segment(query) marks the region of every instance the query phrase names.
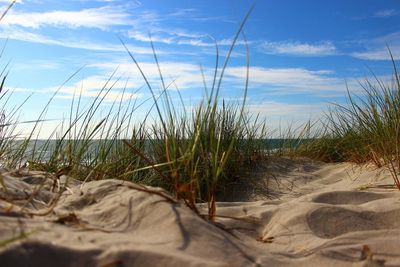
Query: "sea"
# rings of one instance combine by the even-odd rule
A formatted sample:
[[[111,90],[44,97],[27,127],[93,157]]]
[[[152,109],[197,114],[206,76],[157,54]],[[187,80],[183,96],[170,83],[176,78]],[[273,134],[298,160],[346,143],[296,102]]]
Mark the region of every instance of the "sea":
[[[50,159],[56,148],[56,147],[60,145],[60,141],[56,140],[31,140],[25,144],[23,140],[15,140],[3,145],[0,139],[0,152],[5,151],[9,151],[6,153],[2,153],[3,159],[8,155],[12,155],[18,153],[23,153],[21,165],[26,161],[33,159],[38,159],[44,162]],[[289,148],[293,148],[300,145],[306,143],[312,139],[261,139],[263,149],[267,152],[273,153],[281,149]],[[98,149],[107,142],[109,142],[112,140],[91,140],[86,153],[90,154],[97,153]],[[116,142],[115,145],[122,145],[122,140]],[[74,143],[84,142],[77,140],[73,140],[73,144]],[[155,140],[150,140],[153,142]]]

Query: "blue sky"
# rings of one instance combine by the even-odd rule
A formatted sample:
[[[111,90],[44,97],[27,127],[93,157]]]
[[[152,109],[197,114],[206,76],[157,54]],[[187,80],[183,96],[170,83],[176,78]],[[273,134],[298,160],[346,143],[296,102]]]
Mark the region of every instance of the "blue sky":
[[[187,106],[198,104],[204,94],[204,89],[200,67],[204,70],[205,79],[210,85],[216,58],[214,38],[219,46],[221,63],[241,22],[253,1],[225,0],[202,1],[172,0],[167,1],[155,0],[127,1],[113,0],[79,0],[59,1],[37,0],[18,0],[0,24],[0,42],[6,46],[0,62],[4,67],[9,61],[6,88],[14,92],[9,105],[16,105],[31,95],[21,114],[22,119],[35,119],[55,90],[73,73],[83,66],[81,71],[62,88],[51,105],[48,117],[59,120],[67,115],[74,91],[82,90],[82,98],[90,102],[118,66],[114,79],[120,79],[107,97],[105,105],[119,98],[126,83],[125,99],[134,98],[139,102],[148,98],[150,92],[143,87],[144,82],[121,44],[119,37],[124,41],[141,66],[155,88],[160,88],[160,83],[149,40],[151,34],[166,82],[175,81],[171,89],[179,88]],[[381,79],[390,80],[392,68],[387,49],[388,45],[397,60],[400,56],[400,2],[396,0],[338,0],[332,1],[298,0],[282,0],[278,1],[258,0],[244,28],[250,53],[250,78],[248,98],[249,110],[261,113],[275,128],[278,122],[293,122],[318,118],[330,102],[343,103],[346,92],[346,83],[353,92],[360,92],[358,82],[372,76],[371,70]],[[234,100],[242,98],[246,72],[246,51],[243,39],[239,39],[231,57],[222,87],[222,97]],[[146,103],[138,112],[138,118],[150,107]],[[11,1],[0,0],[0,7],[3,11]]]

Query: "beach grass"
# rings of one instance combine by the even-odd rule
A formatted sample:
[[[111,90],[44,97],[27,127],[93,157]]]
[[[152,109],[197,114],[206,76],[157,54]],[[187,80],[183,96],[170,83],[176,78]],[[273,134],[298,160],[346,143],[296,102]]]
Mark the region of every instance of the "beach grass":
[[[388,168],[393,178],[395,186],[400,189],[399,171],[400,163],[400,79],[395,61],[390,50],[387,50],[392,59],[393,73],[391,81],[385,81],[374,75],[374,80],[366,79],[361,85],[363,89],[363,95],[357,95],[351,94],[348,90],[347,105],[332,105],[330,109],[327,113],[314,138],[302,145],[297,147],[296,154],[312,157],[329,162],[348,162],[363,163],[372,162],[378,167],[384,166]]]
[[[141,122],[133,122],[136,110],[141,104],[135,99],[124,100],[124,93],[106,109],[102,106],[107,96],[119,80],[113,73],[89,105],[82,105],[82,94],[77,91],[71,102],[69,117],[61,122],[47,140],[38,140],[51,104],[62,86],[75,76],[80,70],[72,74],[65,82],[50,98],[37,119],[28,123],[33,123],[32,131],[22,139],[15,131],[15,127],[21,122],[14,117],[23,106],[23,102],[13,113],[4,108],[7,121],[2,124],[2,138],[0,142],[0,151],[4,166],[14,168],[26,168],[53,173],[58,177],[62,174],[67,174],[85,182],[102,179],[117,178],[147,185],[162,187],[171,193],[175,198],[184,202],[193,210],[198,213],[196,203],[203,202],[208,203],[208,219],[214,220],[216,213],[216,195],[242,178],[243,172],[264,161],[268,153],[265,140],[267,136],[266,125],[257,115],[249,114],[246,109],[249,74],[249,57],[247,45],[247,71],[241,101],[225,101],[220,95],[221,85],[232,53],[238,40],[241,36],[245,39],[243,29],[252,9],[250,9],[240,25],[224,59],[221,64],[218,44],[216,44],[216,60],[212,84],[207,86],[204,80],[204,98],[193,108],[186,108],[181,98],[181,110],[176,109],[177,103],[173,102],[169,88],[164,79],[154,44],[151,42],[155,62],[158,68],[161,88],[153,88],[138,62],[122,41],[127,53],[140,72],[153,101],[151,108]],[[149,114],[155,110],[158,119],[149,121]],[[2,86],[7,78],[3,74]]]

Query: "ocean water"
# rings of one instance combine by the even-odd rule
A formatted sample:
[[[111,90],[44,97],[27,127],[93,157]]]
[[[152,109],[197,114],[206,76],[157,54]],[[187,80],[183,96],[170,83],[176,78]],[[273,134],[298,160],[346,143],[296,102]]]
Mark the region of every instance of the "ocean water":
[[[48,160],[55,151],[56,147],[60,145],[59,141],[55,140],[31,140],[26,146],[22,160],[26,162],[27,160],[34,159],[42,161]],[[263,146],[266,151],[275,151],[282,148],[287,147],[294,147],[307,142],[311,139],[305,139],[301,140],[295,139],[266,139],[261,141]],[[91,140],[87,147],[86,154],[89,157],[99,152],[99,148],[107,143],[105,142],[110,142],[110,140]],[[24,141],[18,140],[9,143],[10,153],[17,152],[21,147]],[[116,146],[120,145],[124,145],[122,141],[118,141],[112,144]],[[75,139],[72,143],[80,144],[84,141],[76,140]],[[150,140],[153,142],[155,140]],[[22,164],[25,162],[21,162]]]

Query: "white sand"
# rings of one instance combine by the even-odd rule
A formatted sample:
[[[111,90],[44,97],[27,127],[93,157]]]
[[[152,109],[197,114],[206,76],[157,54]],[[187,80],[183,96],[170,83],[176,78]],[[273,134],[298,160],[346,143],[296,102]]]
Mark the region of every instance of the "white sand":
[[[304,160],[286,160],[272,161],[269,171],[275,174],[275,179],[270,179],[266,191],[267,178],[257,174],[259,190],[238,191],[230,196],[232,201],[245,199],[258,200],[251,202],[218,202],[218,227],[203,220],[182,204],[174,204],[159,196],[133,189],[131,183],[114,180],[90,182],[81,187],[79,182],[70,180],[70,191],[65,191],[52,212],[44,216],[24,215],[19,211],[24,207],[25,213],[45,213],[55,193],[51,193],[52,182],[49,178],[41,190],[37,190],[46,178],[44,173],[28,172],[13,173],[3,169],[1,175],[7,191],[0,184],[0,266],[219,266],[400,266],[400,192],[393,187],[391,177],[387,172],[369,167],[358,167],[348,164],[325,164]],[[27,204],[27,199],[36,191],[34,197]],[[267,190],[272,199],[266,199]],[[19,239],[20,233],[28,235]]]

